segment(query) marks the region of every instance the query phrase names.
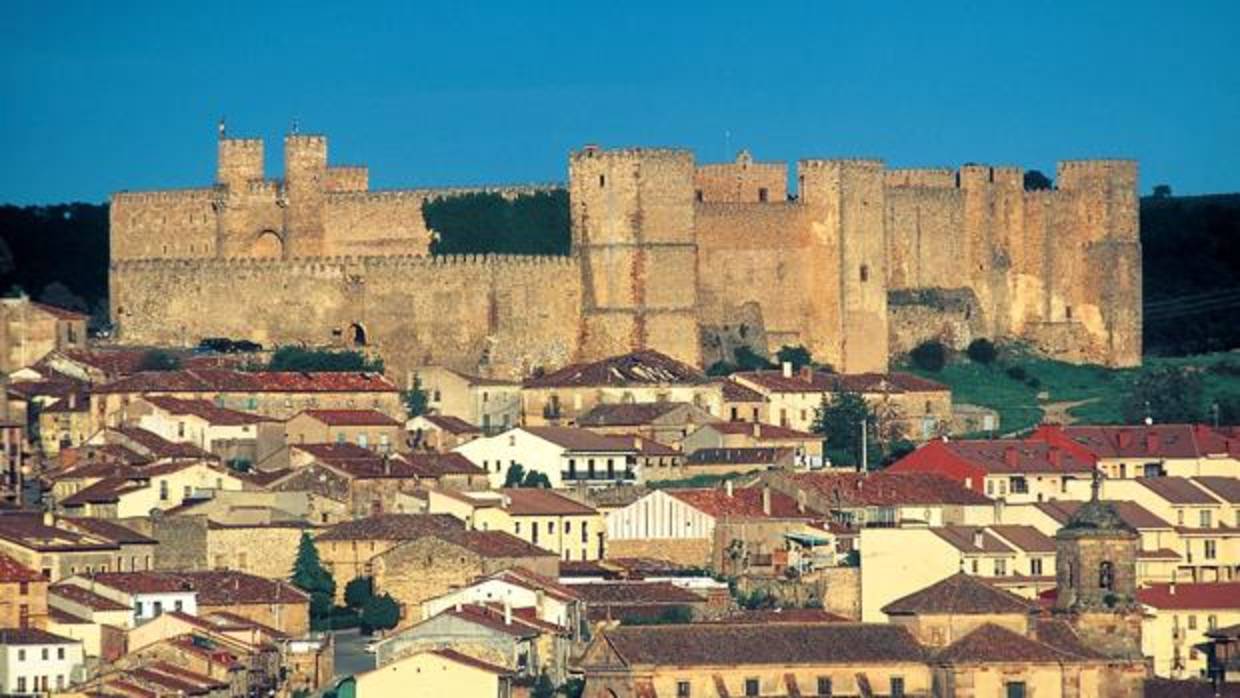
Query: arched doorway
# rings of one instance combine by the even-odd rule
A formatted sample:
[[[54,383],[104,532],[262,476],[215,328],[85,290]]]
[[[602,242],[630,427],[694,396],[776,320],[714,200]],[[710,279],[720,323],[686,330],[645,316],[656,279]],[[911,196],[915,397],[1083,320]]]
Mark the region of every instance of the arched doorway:
[[[276,232],[272,230],[265,230],[260,232],[251,246],[250,253],[250,257],[261,258],[282,258],[284,250],[284,242],[281,236]]]
[[[354,323],[350,325],[348,333],[348,339],[351,345],[360,347],[367,345],[367,338],[365,328],[359,323]]]

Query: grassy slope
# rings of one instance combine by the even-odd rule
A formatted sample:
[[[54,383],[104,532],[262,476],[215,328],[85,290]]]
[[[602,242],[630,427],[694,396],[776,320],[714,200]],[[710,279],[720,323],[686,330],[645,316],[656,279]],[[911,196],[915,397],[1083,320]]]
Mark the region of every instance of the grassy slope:
[[[1080,423],[1120,423],[1123,396],[1131,382],[1139,376],[1141,371],[1169,365],[1204,369],[1223,360],[1240,362],[1236,354],[1219,353],[1188,357],[1167,358],[1147,357],[1143,368],[1115,370],[1093,365],[1075,365],[1026,355],[1006,356],[990,366],[976,364],[960,356],[938,374],[905,367],[910,372],[948,384],[953,389],[953,402],[976,404],[996,409],[1000,416],[1000,433],[1019,431],[1036,426],[1044,415],[1043,405],[1053,402],[1091,401],[1070,409],[1069,413]],[[1240,377],[1203,370],[1202,374],[1207,401],[1218,395],[1240,393]],[[1037,378],[1040,384],[1037,388],[1007,376],[1007,369],[1012,366],[1021,366],[1028,376]]]

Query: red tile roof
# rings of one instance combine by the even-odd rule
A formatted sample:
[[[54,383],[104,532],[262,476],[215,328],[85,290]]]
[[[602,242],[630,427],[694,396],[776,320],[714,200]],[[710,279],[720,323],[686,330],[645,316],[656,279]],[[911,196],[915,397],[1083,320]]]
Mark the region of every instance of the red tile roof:
[[[340,523],[331,527],[316,537],[316,541],[381,540],[401,541],[406,540],[414,540],[430,534],[445,531],[464,531],[463,523],[451,515],[441,514],[430,515],[424,514],[385,514]]]
[[[545,516],[549,515],[560,516],[592,515],[598,513],[595,509],[566,496],[546,489],[536,488],[506,488],[499,491],[506,499],[504,508],[509,514],[517,516]]]
[[[688,467],[729,464],[764,466],[774,465],[794,457],[796,451],[790,447],[741,447],[739,448],[700,448],[689,454],[684,465]]]
[[[881,610],[888,615],[955,615],[1030,614],[1038,609],[1035,603],[994,586],[976,577],[960,572],[945,578],[929,586],[891,602]]]
[[[458,417],[447,415],[421,415],[424,419],[440,429],[449,433],[456,434],[470,434],[481,433],[481,429]]]
[[[636,448],[632,441],[619,438],[601,435],[587,429],[557,426],[542,426],[540,427],[518,427],[528,433],[566,449],[574,451],[603,452],[635,452]]]
[[[1161,609],[1217,609],[1240,610],[1240,582],[1220,582],[1216,583],[1198,583],[1152,584],[1137,591],[1137,598],[1141,603]]]
[[[666,494],[682,501],[696,509],[716,518],[777,518],[810,519],[818,517],[816,513],[800,509],[795,499],[774,490],[765,490],[769,493],[770,507],[769,515],[764,509],[764,487],[734,487],[730,497],[725,488],[687,489],[665,489]]]
[[[324,392],[345,393],[370,392],[396,393],[398,389],[392,382],[380,374],[366,373],[336,372],[303,373],[297,372],[253,372],[210,368],[173,371],[141,372],[94,388],[95,393],[192,393],[196,392],[217,393],[320,393]]]
[[[32,301],[30,304],[32,307],[52,315],[60,320],[77,321],[84,321],[88,319],[89,315],[81,312],[45,303]]]
[[[23,565],[17,559],[0,552],[0,583],[40,582],[45,581],[40,573]]]
[[[577,584],[573,587],[588,606],[622,605],[626,606],[645,605],[663,605],[702,604],[707,600],[702,596],[668,582],[653,582],[638,581],[634,582],[605,582]]]
[[[928,529],[961,552],[971,554],[1005,554],[1016,553],[1013,549],[982,527],[966,526],[945,526]]]
[[[1140,458],[1149,457],[1186,459],[1225,454],[1240,458],[1240,440],[1222,430],[1216,430],[1204,425],[1168,424],[1163,425],[1103,426],[1061,426],[1045,425],[1038,428],[1030,438],[1075,445],[1098,458]]]
[[[25,512],[0,514],[0,537],[28,549],[44,552],[61,551],[113,551],[119,549],[117,542],[96,535],[83,533],[62,527],[44,525],[42,514]]]
[[[657,351],[644,350],[587,363],[571,364],[553,372],[526,381],[526,387],[563,387],[645,385],[704,384],[709,380],[699,369]]]
[[[190,443],[183,443],[173,442],[151,431],[135,426],[121,426],[114,428],[115,432],[147,452],[153,457],[159,459],[169,458],[188,459],[200,459],[217,460],[218,457]]]
[[[723,434],[735,435],[739,434],[749,436],[757,440],[789,440],[822,441],[824,437],[820,435],[769,424],[744,422],[720,422],[703,426],[702,429],[712,429]]]
[[[509,675],[513,673],[511,669],[489,663],[454,650],[445,648],[443,649],[431,650],[430,653],[450,661],[465,665],[499,675]]]
[[[213,570],[209,571],[192,571],[164,572],[150,571],[96,573],[85,578],[94,582],[131,594],[194,591],[199,606],[276,603],[308,603],[309,596],[300,590],[285,582],[234,571]]]
[[[949,504],[966,505],[991,505],[991,500],[951,479],[932,474],[880,471],[866,474],[856,473],[800,473],[785,476],[788,481],[798,487],[828,498],[830,502],[839,502],[841,506],[883,506]]]
[[[680,408],[691,407],[690,403],[678,402],[656,402],[652,403],[610,403],[597,405],[583,415],[578,416],[576,421],[579,426],[586,427],[617,426],[642,426],[651,424],[661,417]]]
[[[191,415],[202,419],[210,424],[220,426],[238,426],[255,424],[274,420],[258,415],[220,407],[207,400],[194,400],[182,399],[169,396],[152,395],[142,399],[159,409],[174,415]]]
[[[762,403],[766,401],[765,397],[759,392],[738,383],[730,379],[720,380],[722,396],[724,402],[744,403]]]
[[[992,623],[986,623],[969,633],[938,653],[935,658],[940,662],[952,664],[1004,664],[1055,663],[1083,659],[1065,653],[1051,646]]]
[[[1216,499],[1195,485],[1187,478],[1166,476],[1168,477],[1136,478],[1137,482],[1171,504],[1219,504]]]
[[[1196,483],[1224,501],[1231,504],[1240,504],[1240,477],[1205,476],[1191,478]]]
[[[63,526],[74,528],[123,544],[157,544],[155,540],[119,523],[104,519],[81,517],[64,517],[60,519]]]
[[[749,624],[702,623],[685,625],[641,626],[620,627],[604,631],[602,637],[626,665],[644,665],[685,667],[706,666],[803,665],[876,663],[882,662],[920,663],[926,660],[926,653],[905,627],[888,624],[835,623],[753,625]]]
[[[400,426],[400,422],[376,410],[370,409],[307,409],[301,413],[327,425],[334,426]]]
[[[296,444],[293,448],[310,454],[319,462],[351,478],[358,479],[403,478],[415,478],[436,479],[449,475],[486,475],[483,470],[458,453],[436,453],[390,454],[386,456],[356,445],[347,443],[328,443],[324,444]]]
[[[49,587],[49,595],[58,597],[84,606],[94,611],[120,611],[129,610],[127,606],[73,583],[60,583]]]
[[[1170,524],[1141,506],[1134,502],[1123,500],[1104,500],[1104,503],[1110,505],[1119,515],[1122,520],[1134,529],[1168,529],[1173,528]],[[1040,502],[1033,504],[1036,508],[1045,513],[1061,524],[1066,524],[1084,502],[1075,501],[1053,500],[1045,502]]]
[[[1054,540],[1034,527],[1026,525],[991,525],[987,529],[1012,545],[1028,553],[1056,553],[1056,545]]]
[[[946,392],[950,389],[945,385],[907,373],[895,372],[888,374],[871,373],[853,374],[838,374],[819,371],[805,371],[795,372],[790,376],[784,376],[781,369],[744,372],[734,374],[734,379],[756,385],[770,392],[783,393],[825,393],[847,391],[866,394],[881,393],[888,394],[914,392]]]
[[[821,609],[807,608],[777,608],[757,610],[743,610],[720,622],[731,623],[752,623],[757,624],[790,623],[801,624],[851,622],[848,618]]]
[[[934,472],[944,461],[961,460],[987,473],[1090,474],[1095,468],[1093,461],[1070,450],[1040,441],[1012,439],[989,440],[930,441],[890,466],[887,472]]]
[[[64,637],[42,630],[34,628],[0,628],[0,646],[27,645],[48,645],[79,644],[80,640]]]

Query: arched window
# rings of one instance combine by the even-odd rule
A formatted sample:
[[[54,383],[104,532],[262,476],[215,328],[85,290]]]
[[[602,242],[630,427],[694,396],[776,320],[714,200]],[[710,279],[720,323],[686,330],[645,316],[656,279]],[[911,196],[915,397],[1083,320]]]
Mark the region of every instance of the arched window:
[[[860,265],[860,281],[864,282],[868,281],[869,272],[868,265]]]
[[[1109,561],[1102,561],[1099,567],[1099,588],[1107,590],[1113,590],[1114,586],[1114,573],[1113,564]]]
[[[349,333],[349,337],[350,341],[353,346],[365,346],[367,342],[366,333],[364,327],[359,323],[355,323],[350,326]]]

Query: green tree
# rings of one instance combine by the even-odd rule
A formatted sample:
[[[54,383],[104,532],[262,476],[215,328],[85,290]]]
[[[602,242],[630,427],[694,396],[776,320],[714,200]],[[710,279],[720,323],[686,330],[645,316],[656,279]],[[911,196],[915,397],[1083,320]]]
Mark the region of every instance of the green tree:
[[[584,692],[584,679],[580,678],[568,678],[562,685],[557,688],[557,693],[565,698],[581,698]]]
[[[930,340],[917,345],[910,353],[910,359],[915,367],[930,372],[940,372],[946,364],[947,355],[945,346],[937,340]]]
[[[1030,170],[1024,173],[1023,182],[1025,191],[1047,190],[1052,189],[1053,185],[1052,180],[1039,170]]]
[[[769,360],[753,351],[749,346],[740,346],[734,352],[735,364],[739,370],[748,371],[767,369],[774,367]]]
[[[295,586],[311,595],[311,618],[324,618],[331,615],[335,588],[335,583],[330,573],[322,566],[317,549],[308,533],[303,532],[300,540],[297,554],[291,574],[291,582]]]
[[[181,368],[181,361],[179,357],[169,352],[157,349],[153,349],[145,352],[142,356],[137,367],[139,371],[174,371]]]
[[[881,462],[881,450],[876,416],[870,407],[859,393],[845,390],[838,386],[833,394],[824,394],[820,406],[816,412],[813,428],[815,433],[822,434],[826,440],[826,453],[834,464],[857,465],[862,462],[862,445],[861,430],[864,423],[867,437],[867,459],[872,468]]]
[[[1204,396],[1201,378],[1194,372],[1183,371],[1174,367],[1164,367],[1144,373],[1137,379],[1124,402],[1122,412],[1125,422],[1132,424],[1140,423],[1148,417],[1156,423],[1185,423],[1201,421],[1203,416]]]
[[[387,593],[369,598],[361,609],[361,633],[368,635],[377,630],[385,630],[395,627],[400,618],[399,605]]]
[[[509,488],[521,487],[526,477],[525,467],[518,463],[512,463],[506,471],[504,487]]]
[[[381,359],[370,359],[360,352],[351,350],[336,351],[320,349],[310,349],[294,346],[284,346],[278,348],[272,355],[265,369],[271,371],[312,372],[368,372],[383,373],[384,365]]]
[[[972,362],[983,365],[988,365],[994,362],[997,357],[997,349],[993,342],[984,338],[979,338],[972,341],[967,348],[967,354]]]
[[[1164,199],[1172,197],[1172,189],[1170,185],[1165,184],[1154,185],[1152,194],[1154,198]]]
[[[544,474],[536,471],[531,470],[526,472],[520,486],[524,488],[540,488],[551,489],[551,483],[548,477]]]
[[[415,375],[412,387],[408,390],[403,392],[402,396],[407,413],[411,418],[425,414],[428,408],[429,398],[427,393],[422,387],[420,377]]]
[[[782,365],[784,362],[791,363],[794,370],[798,370],[803,367],[812,365],[812,357],[808,349],[801,345],[794,346],[784,345],[776,354],[777,362]]]
[[[344,598],[346,606],[355,610],[360,611],[370,599],[374,596],[373,587],[373,579],[370,577],[357,577],[347,583],[344,592]]]
[[[1219,425],[1240,425],[1240,394],[1234,393],[1228,393],[1217,396],[1212,406],[1212,411],[1216,413],[1211,415],[1212,423],[1216,416]]]
[[[556,692],[556,688],[545,669],[537,678],[531,690],[530,694],[531,698],[554,698]]]

